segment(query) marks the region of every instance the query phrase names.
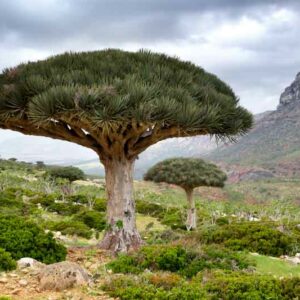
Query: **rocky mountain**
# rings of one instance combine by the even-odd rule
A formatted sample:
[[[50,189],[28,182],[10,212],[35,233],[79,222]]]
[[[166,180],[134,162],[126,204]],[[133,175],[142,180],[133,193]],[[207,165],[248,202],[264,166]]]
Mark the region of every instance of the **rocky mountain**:
[[[277,176],[291,176],[300,175],[300,73],[298,73],[294,81],[283,92],[280,97],[279,104],[276,110],[257,116],[254,128],[245,136],[239,139],[236,144],[224,145],[207,156],[210,159],[220,163],[224,163],[232,165],[236,165],[240,168],[258,168],[262,171],[267,171],[269,176],[270,172]]]

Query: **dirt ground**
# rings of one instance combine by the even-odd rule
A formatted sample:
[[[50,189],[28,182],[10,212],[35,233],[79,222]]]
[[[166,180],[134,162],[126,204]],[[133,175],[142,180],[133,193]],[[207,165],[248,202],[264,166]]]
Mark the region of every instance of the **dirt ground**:
[[[22,299],[23,300],[58,300],[62,299],[69,300],[85,300],[89,299],[106,300],[110,300],[114,299],[110,297],[103,292],[100,287],[101,283],[108,274],[104,266],[110,259],[109,254],[96,248],[88,247],[84,248],[69,248],[68,253],[67,260],[77,263],[86,269],[93,277],[93,283],[89,286],[75,287],[61,292],[47,291],[41,291],[39,288],[38,275],[39,271],[29,268],[0,274],[0,296],[7,296],[14,300]]]

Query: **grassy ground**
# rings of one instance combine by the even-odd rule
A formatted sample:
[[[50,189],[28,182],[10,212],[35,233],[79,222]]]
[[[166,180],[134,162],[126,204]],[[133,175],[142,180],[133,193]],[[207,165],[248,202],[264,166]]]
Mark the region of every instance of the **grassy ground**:
[[[262,255],[256,255],[250,254],[251,258],[255,260],[256,264],[256,270],[258,273],[265,274],[269,274],[278,277],[283,277],[300,276],[300,267],[299,265],[295,265],[278,258],[270,257]]]

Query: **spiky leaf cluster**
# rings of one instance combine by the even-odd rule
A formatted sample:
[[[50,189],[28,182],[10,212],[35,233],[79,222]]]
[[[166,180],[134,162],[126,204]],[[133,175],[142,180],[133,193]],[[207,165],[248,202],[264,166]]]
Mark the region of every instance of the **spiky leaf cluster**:
[[[227,177],[226,175],[220,168],[213,164],[205,161],[201,159],[191,158],[171,158],[158,163],[154,166],[148,170],[148,172],[144,175],[144,179],[148,181],[163,182],[177,185],[187,190],[190,190],[200,186],[223,187]]]
[[[227,137],[245,133],[252,126],[252,115],[240,106],[237,98],[231,89],[215,76],[192,64],[161,54],[156,54],[146,51],[141,51],[134,53],[110,49],[101,51],[78,53],[68,53],[48,58],[47,60],[22,64],[14,68],[5,70],[0,76],[0,128],[7,128],[29,134],[41,135],[71,141],[93,149],[108,156],[112,152],[124,153],[128,157],[136,155],[155,142],[169,137],[205,134]]]

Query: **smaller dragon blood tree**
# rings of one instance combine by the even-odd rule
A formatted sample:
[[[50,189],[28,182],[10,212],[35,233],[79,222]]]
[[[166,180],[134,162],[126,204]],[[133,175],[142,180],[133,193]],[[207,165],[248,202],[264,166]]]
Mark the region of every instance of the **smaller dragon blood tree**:
[[[188,209],[186,226],[188,230],[195,229],[196,227],[196,213],[195,202],[193,196],[193,192],[194,188],[202,186],[217,187],[223,187],[227,177],[225,173],[215,165],[207,162],[201,159],[191,158],[174,158],[172,159],[168,159],[160,162],[148,170],[148,172],[144,175],[144,179],[148,181],[161,182],[178,185],[185,190],[188,202]]]

